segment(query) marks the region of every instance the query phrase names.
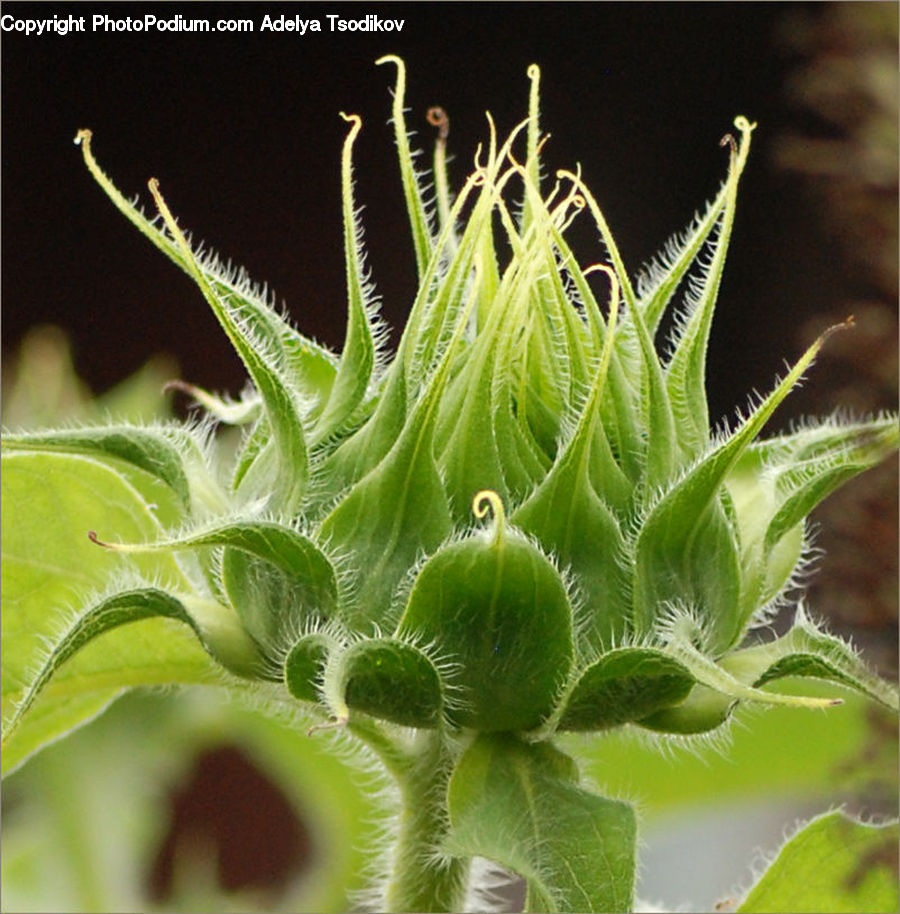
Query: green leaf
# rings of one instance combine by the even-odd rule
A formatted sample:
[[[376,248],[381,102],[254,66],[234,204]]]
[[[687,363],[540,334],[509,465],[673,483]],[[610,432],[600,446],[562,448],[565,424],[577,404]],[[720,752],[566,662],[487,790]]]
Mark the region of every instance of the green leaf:
[[[615,454],[616,462],[632,483],[639,482],[644,470],[643,452],[645,445],[640,410],[640,391],[628,377],[634,374],[629,364],[632,360],[631,343],[628,325],[629,316],[626,312],[615,336],[608,372],[607,393],[600,401],[603,429]],[[570,278],[583,305],[595,355],[600,356],[608,332],[597,301],[586,276],[592,269],[582,270],[562,234],[556,227],[552,227],[554,243],[559,252],[560,263]],[[602,266],[602,270],[610,275],[608,267]],[[603,491],[602,486],[598,486],[598,491]]]
[[[708,206],[702,218],[697,217],[681,237],[672,238],[663,251],[643,269],[638,281],[640,303],[648,328],[654,333],[678,288],[700,256],[721,220],[724,205],[731,189],[731,173],[715,198]],[[733,158],[730,171],[734,170]]]
[[[337,605],[334,572],[329,562],[313,544],[298,535],[296,543],[292,543],[290,549],[297,554],[297,564],[286,569],[282,564],[275,564],[266,556],[261,558],[247,547],[227,547],[222,559],[222,583],[229,600],[248,631],[269,654],[298,632],[333,615]],[[274,526],[265,534],[270,544],[275,538],[286,539],[281,533],[292,531]],[[289,556],[281,555],[279,559],[290,560]]]
[[[448,793],[451,831],[446,850],[456,854],[484,856],[506,866],[525,878],[527,885],[525,910],[535,912],[631,911],[634,884],[636,827],[634,812],[628,804],[598,796],[578,785],[577,769],[571,759],[546,743],[524,744],[508,734],[480,735],[463,755],[452,776]]]
[[[237,318],[253,336],[275,355],[275,361],[283,362],[291,382],[305,396],[310,398],[312,412],[324,405],[336,372],[337,360],[328,350],[302,335],[277,313],[271,304],[264,288],[255,287],[244,271],[225,264],[213,254],[207,254],[201,263],[143,214],[137,206],[127,200],[98,165],[91,150],[91,130],[79,130],[75,142],[81,145],[84,161],[91,174],[115,206],[139,231],[171,260],[193,278],[199,269],[205,283],[231,308]]]
[[[542,468],[535,454],[529,461],[519,430],[510,441],[509,413],[512,403],[509,341],[519,321],[526,319],[531,280],[539,266],[535,258],[530,260],[519,251],[510,264],[475,339],[455,366],[456,373],[441,401],[435,449],[440,456],[441,469],[454,521],[463,525],[468,519],[472,497],[481,489],[492,489],[508,499],[507,477],[511,478],[516,491],[531,487],[531,471],[540,473]],[[476,224],[485,234],[492,230],[488,217],[492,196],[483,194],[476,211],[480,221],[472,221],[463,237],[456,260],[469,249],[470,231]],[[484,271],[479,268],[476,260],[475,278],[462,313],[455,312],[454,340],[459,334],[459,328],[469,319]],[[518,451],[516,463],[506,466],[500,452],[509,456],[511,447]],[[501,446],[501,430],[508,435]]]
[[[408,727],[434,727],[439,723],[443,706],[442,686],[437,669],[430,659],[416,647],[394,638],[374,638],[353,644],[342,652],[335,652],[325,670],[323,692],[338,720],[346,720],[352,711],[358,711]]]
[[[804,542],[803,521],[816,505],[845,482],[882,460],[896,449],[898,437],[897,417],[884,417],[870,422],[841,424],[833,420],[802,428],[795,432],[751,445],[741,456],[725,481],[733,502],[739,531],[746,589],[742,597],[742,613],[746,618],[759,606],[773,598],[789,578],[801,555]]]
[[[742,914],[780,914],[786,912],[825,914],[829,912],[893,912],[898,910],[898,824],[874,825],[860,823],[837,811],[816,818],[787,841],[761,878],[736,910]]]
[[[323,621],[334,615],[337,607],[337,583],[334,568],[323,552],[307,537],[288,526],[274,522],[246,521],[218,526],[180,539],[159,544],[162,548],[176,549],[194,546],[226,546],[223,568],[223,583],[248,631],[264,645],[275,644],[313,622]]]
[[[836,795],[845,796],[876,789],[894,797],[897,793],[898,745],[891,735],[896,716],[860,695],[849,693],[841,706],[824,713],[809,713],[808,709],[788,706],[770,706],[761,714],[758,708],[737,709],[735,725],[728,727],[728,752],[707,751],[695,741],[667,741],[670,751],[660,752],[660,744],[636,728],[625,727],[605,732],[602,739],[586,740],[582,734],[562,734],[558,743],[585,764],[585,773],[603,785],[608,796],[628,796],[639,790],[646,820],[691,807],[705,807],[763,797],[819,804],[833,802]],[[831,684],[807,679],[791,682],[791,691],[823,696],[834,691]],[[694,701],[695,693],[705,687],[696,686],[686,702],[670,710],[677,711]]]
[[[530,83],[528,114],[527,145],[526,173],[528,182],[535,190],[539,191],[541,176],[541,170],[539,157],[540,147],[539,107],[540,99],[540,68],[533,63],[528,69],[527,73]],[[523,202],[523,209],[521,222],[523,231],[527,230],[533,218],[531,194],[526,192]]]
[[[757,648],[731,653],[716,662],[695,646],[701,641],[702,631],[697,622],[688,615],[674,615],[668,622],[664,633],[666,653],[684,666],[696,682],[722,694],[723,700],[719,702],[726,716],[730,705],[723,698],[812,708],[830,707],[841,704],[840,698],[816,698],[800,695],[783,694],[760,689],[754,682],[759,683],[761,674],[766,670],[770,657],[766,652],[770,645],[761,645]],[[818,675],[801,666],[797,671],[802,675]],[[716,705],[703,697],[700,704],[704,708]],[[783,675],[791,675],[794,671],[790,670]],[[665,715],[669,709],[660,713]],[[862,666],[857,660],[856,666]]]
[[[778,509],[766,530],[765,546],[770,551],[783,535],[804,518],[825,498],[848,480],[883,460],[898,449],[898,422],[895,416],[866,423],[829,428],[830,423],[797,436],[790,456],[784,455],[781,461],[770,460],[766,466],[775,478],[779,498]],[[827,447],[823,447],[822,432],[827,434]]]
[[[267,480],[271,478],[272,473],[277,472],[277,466],[273,466],[277,459],[274,449],[270,425],[265,417],[260,417],[248,429],[244,431],[236,458],[232,475],[232,488],[237,493],[256,493],[263,490]]]
[[[798,608],[793,626],[785,635],[773,641],[734,652],[721,659],[720,664],[737,678],[757,687],[784,677],[810,677],[837,683],[866,695],[894,711],[900,706],[896,684],[887,681],[871,670],[853,648],[841,639],[818,630],[806,615],[802,605]]]
[[[239,311],[229,305],[227,296],[222,294],[209,279],[197,261],[188,240],[180,228],[159,191],[157,180],[151,179],[149,186],[165,223],[181,251],[188,269],[245,366],[262,399],[278,456],[277,472],[272,475],[264,491],[255,493],[256,497],[264,495],[285,512],[294,512],[305,493],[308,479],[308,454],[300,398],[282,364],[277,347],[254,333],[254,328],[241,319]]]
[[[625,540],[618,521],[608,505],[596,492],[591,481],[590,466],[592,459],[604,465],[606,480],[620,472],[608,452],[608,446],[599,421],[601,401],[612,351],[617,297],[615,277],[610,273],[614,288],[612,311],[604,345],[589,393],[584,401],[577,427],[544,479],[527,500],[513,513],[513,521],[526,532],[535,535],[542,546],[556,556],[561,565],[571,570],[582,589],[590,622],[584,633],[588,646],[594,650],[607,649],[628,633],[630,626],[630,584],[624,570]],[[604,445],[609,460],[603,460]]]
[[[376,361],[376,338],[378,331],[374,308],[370,301],[369,285],[364,274],[362,242],[362,229],[353,197],[352,146],[363,123],[357,115],[341,115],[352,125],[343,147],[341,178],[343,202],[344,237],[348,307],[346,335],[337,372],[330,390],[330,395],[315,425],[314,441],[322,441],[341,429],[364,399]]]
[[[453,520],[457,524],[463,524],[468,520],[472,498],[481,489],[492,489],[508,500],[508,493],[491,406],[495,368],[495,347],[483,344],[487,337],[480,336],[469,359],[457,379],[462,401],[458,413],[450,419],[448,415],[445,425],[451,429],[446,440],[439,438],[435,451],[441,455],[440,465]],[[456,400],[454,389],[446,401]]]
[[[635,630],[641,636],[657,629],[669,606],[692,607],[703,622],[702,636],[704,648],[715,655],[739,642],[745,628],[739,609],[742,583],[739,545],[722,498],[707,504],[694,523],[690,523],[693,505],[681,514],[675,497],[669,500],[668,495],[644,524],[638,536],[635,552],[634,603]]]
[[[359,481],[382,461],[397,441],[407,419],[415,410],[414,394],[418,391],[423,400],[446,372],[435,369],[423,392],[420,387],[435,357],[446,362],[446,349],[443,355],[437,349],[444,332],[449,332],[451,341],[456,339],[458,326],[464,319],[459,315],[470,272],[477,240],[490,213],[490,197],[484,192],[447,267],[443,267],[441,257],[451,243],[452,227],[476,181],[471,177],[454,204],[450,222],[443,228],[424,278],[420,285],[395,358],[379,381],[378,399],[372,414],[359,430],[342,442],[317,470],[317,484],[331,491],[339,491]]]
[[[513,522],[525,532],[536,536],[544,548],[556,556],[562,567],[570,569],[581,588],[585,604],[587,623],[582,634],[587,648],[602,650],[621,640],[630,627],[630,583],[623,569],[622,558],[625,554],[625,542],[619,524],[610,509],[597,495],[587,477],[586,441],[576,449],[568,449],[555,463],[550,472],[528,500],[513,513]]]
[[[398,630],[401,636],[409,636],[430,645],[451,665],[445,680],[459,693],[459,706],[447,714],[456,725],[487,730],[527,730],[537,726],[549,715],[572,662],[572,611],[560,574],[538,548],[513,529],[507,529],[500,498],[493,492],[478,497],[475,511],[482,511],[482,501],[489,501],[495,510],[493,529],[444,546],[425,563],[416,579]]]
[[[623,328],[627,330],[627,337],[636,337],[640,366],[641,411],[646,431],[646,441],[642,452],[645,457],[642,468],[646,486],[650,491],[670,480],[679,463],[679,440],[671,401],[666,387],[664,373],[654,346],[652,337],[636,300],[631,282],[597,201],[578,176],[561,170],[558,174],[572,181],[584,197],[610,255],[626,307]]]
[[[523,376],[552,378],[552,390],[548,402],[558,401],[560,407],[556,410],[558,417],[577,400],[577,391],[589,387],[591,370],[584,348],[592,343],[589,330],[573,303],[571,292],[566,286],[559,262],[559,253],[554,244],[554,229],[569,222],[579,212],[582,205],[573,188],[568,196],[551,211],[550,200],[544,201],[539,194],[539,166],[536,149],[530,148],[528,166],[524,176],[526,191],[526,206],[522,221],[524,237],[530,237],[526,230],[535,222],[535,259],[543,262],[541,273],[534,284],[531,315],[531,336],[522,371]],[[529,148],[532,144],[537,114],[536,108],[529,119]],[[534,353],[544,364],[532,366],[527,359]]]
[[[354,594],[351,605],[341,608],[342,620],[353,630],[376,631],[389,618],[398,585],[422,554],[429,554],[451,533],[452,523],[444,479],[439,471],[434,452],[434,432],[440,398],[445,389],[453,354],[462,337],[472,302],[471,298],[467,308],[458,318],[451,337],[408,419],[390,449],[378,465],[359,481],[323,521],[318,532],[319,539],[338,551],[345,550],[356,558],[352,571]]]
[[[139,540],[158,537],[160,528],[138,492],[108,466],[86,457],[46,453],[15,453],[2,456],[2,585],[4,606],[2,616],[2,707],[5,720],[28,691],[47,652],[45,641],[56,641],[64,622],[61,612],[78,605],[86,594],[108,586],[109,580],[127,569],[181,590],[190,587],[170,556],[150,556],[127,559],[97,547],[87,539],[88,529],[107,526],[128,538]],[[191,633],[165,620],[153,619],[102,636],[59,670],[36,704],[4,744],[3,771],[16,767],[27,755],[99,712],[124,687],[143,684],[208,681],[216,669]]]
[[[405,120],[404,102],[406,78],[405,63],[396,55],[386,55],[376,60],[376,65],[387,63],[395,64],[397,71],[397,77],[393,95],[392,115],[404,194],[414,245],[418,277],[421,283],[432,254],[432,237],[428,217],[423,203],[419,177],[414,166]]]
[[[727,721],[738,704],[738,699],[697,682],[682,702],[669,707],[662,708],[637,721],[638,725],[651,731],[683,735],[702,734],[716,729]]]
[[[497,391],[493,398],[492,411],[495,437],[505,484],[510,494],[510,498],[513,503],[521,502],[545,476],[551,462],[535,443],[527,424],[518,421],[512,410],[512,404],[505,391]]]
[[[383,378],[377,404],[372,414],[359,430],[347,438],[316,467],[313,491],[340,492],[358,482],[379,464],[397,441],[407,416],[407,397],[405,377],[401,367],[396,360]]]
[[[283,643],[286,636],[292,636],[314,623],[327,620],[335,614],[338,597],[336,575],[331,562],[312,540],[287,524],[270,521],[237,521],[212,526],[179,537],[143,544],[101,543],[119,552],[127,554],[174,552],[202,547],[225,547],[222,574],[224,588],[248,632],[263,646],[270,647]]]
[[[254,677],[259,674],[261,659],[252,642],[234,621],[228,626],[228,610],[220,606],[224,618],[218,621],[205,614],[200,621],[186,608],[186,603],[196,610],[196,603],[182,600],[156,588],[142,587],[124,590],[90,605],[77,614],[56,639],[51,649],[39,662],[37,672],[6,723],[3,738],[4,746],[50,681],[67,662],[89,644],[114,629],[152,618],[172,619],[190,627],[215,659],[237,674]]]
[[[389,617],[396,588],[421,554],[433,551],[450,534],[451,522],[443,487],[433,455],[430,429],[432,412],[426,403],[408,423],[383,460],[357,484],[322,522],[316,537],[335,551],[353,555],[352,577],[353,599],[340,608],[341,619],[350,629],[372,632]]]
[[[565,709],[559,723],[560,730],[590,731],[610,728],[646,717],[662,708],[678,704],[688,695],[694,684],[693,677],[681,664],[656,650],[640,648],[622,648],[610,652],[588,667],[581,675],[565,703]]]
[[[285,683],[293,696],[303,701],[319,702],[319,690],[328,656],[335,646],[335,640],[323,632],[310,632],[297,639],[286,658],[283,671]]]
[[[742,135],[739,149],[730,134],[726,139],[732,146],[728,178],[720,196],[722,209],[717,236],[709,260],[703,264],[699,281],[689,282],[688,298],[688,313],[682,316],[675,346],[666,369],[666,384],[676,421],[676,427],[682,452],[694,458],[703,452],[709,439],[709,423],[706,393],[706,355],[714,309],[724,266],[736,206],[738,182],[749,152],[750,135],[754,127],[743,116],[734,120]],[[673,264],[672,270],[675,274],[683,264],[683,258]],[[658,305],[651,299],[650,308],[655,309]],[[687,251],[694,245],[688,242]]]
[[[479,268],[481,277],[493,277],[497,265],[491,261],[486,264],[481,247],[491,237],[490,220],[493,204],[494,180],[499,163],[493,156],[484,173],[481,190],[468,218],[461,238],[457,241],[453,227],[460,218],[471,194],[479,182],[476,175],[470,176],[454,203],[447,224],[443,227],[425,275],[419,285],[391,370],[403,368],[410,388],[415,390],[441,355],[440,346],[452,339],[462,311],[471,311],[466,298],[471,298],[469,284],[473,268]]]
[[[720,490],[726,478],[777,407],[801,378],[830,334],[844,325],[838,325],[820,336],[806,351],[785,377],[733,434],[700,461],[656,502],[643,522],[636,542],[634,603],[636,634],[643,635],[653,631],[661,610],[668,604],[691,606],[705,621],[705,647],[714,654],[725,652],[741,639],[749,619],[749,613],[741,601],[740,557],[734,527],[726,512],[726,503]]]

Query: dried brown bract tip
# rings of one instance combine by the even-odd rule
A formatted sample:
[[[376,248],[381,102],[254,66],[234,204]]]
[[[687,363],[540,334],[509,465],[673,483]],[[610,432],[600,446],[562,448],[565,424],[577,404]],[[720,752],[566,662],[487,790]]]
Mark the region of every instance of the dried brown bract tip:
[[[426,118],[431,125],[437,127],[439,131],[438,136],[439,140],[446,141],[449,131],[449,118],[445,110],[439,106],[431,106],[426,113]]]

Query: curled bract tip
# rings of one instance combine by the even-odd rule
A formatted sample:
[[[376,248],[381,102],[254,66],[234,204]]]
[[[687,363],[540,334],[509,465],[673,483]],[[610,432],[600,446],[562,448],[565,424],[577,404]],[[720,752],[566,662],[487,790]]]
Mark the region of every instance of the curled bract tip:
[[[392,54],[388,54],[379,58],[375,61],[375,65],[381,65],[385,63],[392,63],[396,65],[399,71],[404,72],[405,70],[405,64],[401,58]]]
[[[440,140],[446,140],[449,133],[449,118],[444,108],[440,106],[431,106],[426,113],[426,119],[429,124],[438,128],[438,135]]]
[[[751,122],[744,115],[739,115],[734,120],[734,126],[743,133],[753,131],[757,126],[757,122]]]
[[[540,68],[537,64],[532,63],[528,67],[526,72],[528,77],[533,80],[538,80],[540,77]]]
[[[141,547],[136,547],[124,544],[108,542],[100,539],[96,531],[89,529],[87,536],[91,542],[106,549],[112,550],[118,552],[124,552],[133,551]]]
[[[155,204],[166,225],[176,240],[189,256],[190,250],[186,240],[177,225],[177,223],[168,206],[159,188],[159,180],[155,177],[151,177],[147,183],[150,191],[154,199]]]
[[[162,393],[167,393],[177,391],[193,396],[197,393],[198,389],[195,385],[191,384],[180,379],[170,379],[163,384],[162,389]]]
[[[582,273],[585,276],[595,272],[603,272],[614,282],[618,282],[614,269],[609,265],[598,262],[590,265],[583,269]]]
[[[492,490],[481,490],[473,497],[473,512],[477,518],[482,518],[486,516],[490,507],[495,517],[504,514],[504,510],[502,500],[497,492]]]
[[[600,263],[596,263],[589,266],[583,270],[583,275],[586,276],[595,272],[603,272],[607,277],[610,284],[610,293],[611,307],[613,311],[618,309],[620,290],[620,283],[613,267],[607,264]]]
[[[92,135],[92,130],[85,128],[81,128],[77,132],[72,142],[77,146],[81,145],[83,141],[87,145],[89,145]]]
[[[719,142],[719,147],[729,146],[732,156],[736,156],[738,151],[737,142],[732,134],[728,133],[721,138]]]
[[[344,121],[349,122],[357,126],[361,126],[362,120],[360,116],[356,114],[348,114],[342,111],[338,113]]]
[[[499,544],[502,539],[505,526],[505,510],[500,496],[495,490],[481,490],[473,497],[472,510],[477,518],[484,518],[490,509],[494,522],[493,529],[493,545]]]
[[[851,314],[843,321],[832,325],[826,328],[820,335],[813,345],[817,349],[821,347],[830,337],[839,332],[855,328],[855,317]]]

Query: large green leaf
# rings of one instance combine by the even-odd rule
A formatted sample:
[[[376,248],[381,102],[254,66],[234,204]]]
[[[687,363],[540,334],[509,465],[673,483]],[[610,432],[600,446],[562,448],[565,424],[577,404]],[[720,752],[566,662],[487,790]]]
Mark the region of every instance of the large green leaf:
[[[186,465],[194,469],[203,463],[201,451],[196,440],[189,434],[181,430],[162,426],[138,427],[123,425],[108,425],[83,428],[32,432],[4,436],[4,449],[8,452],[15,450],[82,454],[103,459],[120,460],[151,475],[170,488],[180,502],[183,510],[190,513],[193,500]]]
[[[892,912],[898,910],[898,823],[878,826],[856,822],[837,810],[815,819],[786,842],[775,859],[738,908],[739,912],[750,914],[757,912],[798,912]]]
[[[126,540],[144,540],[159,537],[160,529],[151,512],[136,490],[112,469],[87,457],[42,453],[17,453],[3,456],[2,489],[2,712],[5,721],[25,694],[47,652],[46,641],[55,641],[65,623],[64,611],[79,608],[90,593],[108,585],[110,577],[129,569],[166,585],[185,589],[187,583],[171,556],[124,558],[91,543],[86,535],[90,528],[113,529]],[[4,737],[3,771],[12,770],[29,754],[99,712],[121,689],[133,685],[206,681],[213,675],[213,665],[190,631],[163,619],[149,619],[102,636],[61,668],[14,732]]]
[[[635,814],[628,804],[593,794],[579,785],[577,771],[572,759],[545,743],[527,744],[506,733],[479,737],[465,752],[452,777],[449,788],[450,836],[447,849],[456,854],[485,856],[521,874],[527,881],[526,911],[627,911],[631,909],[635,874]]]

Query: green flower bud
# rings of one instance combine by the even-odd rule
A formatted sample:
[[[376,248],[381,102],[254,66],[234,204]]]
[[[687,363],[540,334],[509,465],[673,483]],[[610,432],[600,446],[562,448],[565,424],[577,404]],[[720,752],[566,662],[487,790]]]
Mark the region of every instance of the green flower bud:
[[[572,611],[563,581],[555,567],[535,545],[507,525],[502,503],[496,492],[484,491],[475,495],[473,506],[476,516],[485,516],[488,504],[494,513],[492,528],[441,548],[424,564],[417,576],[400,624],[399,636],[411,636],[431,644],[449,662],[448,686],[460,693],[459,708],[449,715],[455,725],[483,730],[527,730],[536,727],[551,713],[572,661]]]
[[[319,715],[350,724],[375,717],[405,727],[508,731],[601,730],[628,723],[668,732],[691,733],[719,727],[739,701],[829,704],[770,692],[768,684],[787,674],[823,677],[896,706],[896,693],[877,680],[842,642],[816,631],[804,614],[789,634],[760,648],[740,648],[748,631],[782,601],[803,560],[807,514],[832,490],[897,448],[898,426],[892,415],[846,425],[831,418],[770,440],[758,440],[764,426],[812,363],[831,330],[818,339],[731,433],[714,435],[708,424],[705,354],[753,125],[737,117],[725,181],[705,212],[633,283],[599,205],[578,174],[562,170],[552,192],[542,190],[537,68],[532,66],[529,117],[501,143],[490,121],[490,137],[458,195],[452,199],[444,169],[447,121],[441,118],[434,208],[427,207],[410,151],[403,108],[404,68],[397,58],[384,58],[398,67],[393,116],[419,284],[397,351],[391,355],[363,263],[362,230],[353,185],[352,152],[363,121],[353,114],[341,159],[348,318],[344,350],[337,356],[297,332],[250,284],[194,251],[153,179],[149,184],[163,225],[150,221],[112,185],[93,158],[88,130],[78,134],[87,166],[117,207],[164,253],[193,278],[246,367],[254,390],[237,406],[187,387],[218,421],[241,424],[246,431],[232,462],[210,459],[210,445],[196,428],[118,427],[8,437],[7,448],[66,450],[127,462],[172,489],[182,514],[180,529],[154,543],[116,547],[123,551],[170,551],[193,556],[195,593],[182,598],[136,589],[123,607],[108,600],[88,619],[110,624],[152,613],[189,624],[228,670],[266,680]],[[565,229],[581,213],[593,219],[607,263],[582,266],[568,245]],[[99,627],[82,624],[52,654],[34,690]],[[653,343],[666,312],[676,312],[674,340],[663,357]],[[599,268],[610,288],[609,303],[599,302],[587,276]],[[487,530],[469,528],[472,504],[477,515],[494,514]],[[207,609],[215,604],[228,624],[213,631]]]

